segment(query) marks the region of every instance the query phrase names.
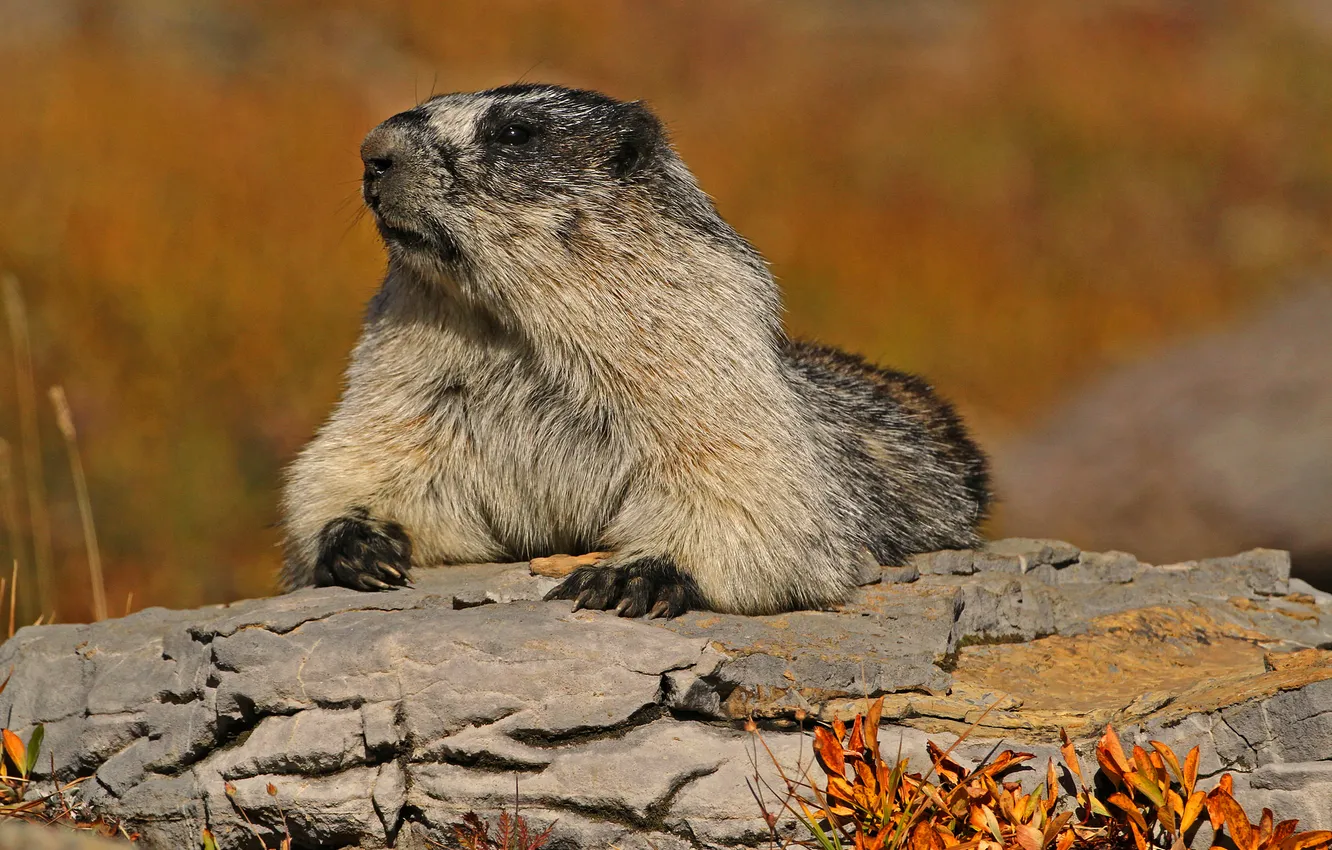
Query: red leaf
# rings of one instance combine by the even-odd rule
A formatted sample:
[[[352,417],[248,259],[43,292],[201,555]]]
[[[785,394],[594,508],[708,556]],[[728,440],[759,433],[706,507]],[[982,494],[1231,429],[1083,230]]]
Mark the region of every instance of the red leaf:
[[[814,728],[814,752],[824,772],[830,776],[843,777],[845,773],[845,763],[841,743],[825,728],[820,726]]]

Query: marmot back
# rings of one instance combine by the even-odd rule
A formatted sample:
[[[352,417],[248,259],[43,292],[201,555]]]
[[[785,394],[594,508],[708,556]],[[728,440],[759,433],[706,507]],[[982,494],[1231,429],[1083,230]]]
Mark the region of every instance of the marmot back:
[[[912,552],[974,545],[989,500],[985,459],[950,408],[919,378],[879,369],[840,351],[790,341],[781,327],[779,292],[761,256],[723,221],[673,150],[655,116],[641,104],[553,86],[517,85],[477,93],[439,96],[382,123],[364,141],[364,196],[388,248],[388,272],[352,357],[345,393],[326,424],[290,467],[284,501],[286,588],[325,583],[378,591],[404,585],[413,566],[529,558],[563,552],[608,550],[612,558],[574,572],[550,596],[628,616],[673,616],[689,608],[760,614],[834,604],[850,593],[866,550],[883,563],[898,563]]]

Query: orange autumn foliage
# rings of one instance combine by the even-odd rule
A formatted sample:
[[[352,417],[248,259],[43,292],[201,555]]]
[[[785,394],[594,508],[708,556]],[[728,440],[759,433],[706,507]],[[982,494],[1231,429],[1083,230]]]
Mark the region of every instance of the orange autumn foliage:
[[[926,747],[933,766],[927,773],[910,772],[907,759],[885,760],[879,750],[878,733],[884,699],[879,697],[847,727],[840,719],[814,728],[814,759],[824,776],[805,780],[788,778],[780,804],[803,824],[812,837],[794,844],[826,850],[1126,850],[1187,850],[1204,813],[1214,831],[1223,830],[1240,850],[1327,850],[1332,847],[1332,830],[1297,832],[1297,820],[1276,821],[1273,812],[1265,808],[1253,823],[1233,795],[1233,778],[1224,773],[1207,793],[1197,787],[1198,747],[1191,748],[1182,765],[1168,745],[1152,740],[1150,752],[1136,745],[1127,756],[1113,727],[1107,726],[1095,749],[1100,774],[1110,792],[1098,792],[1088,783],[1073,745],[1063,733],[1062,760],[1076,791],[1069,795],[1061,787],[1053,758],[1047,762],[1044,782],[1029,793],[1004,777],[1034,756],[1005,749],[969,770],[932,742]],[[777,819],[763,806],[767,822],[773,827]]]

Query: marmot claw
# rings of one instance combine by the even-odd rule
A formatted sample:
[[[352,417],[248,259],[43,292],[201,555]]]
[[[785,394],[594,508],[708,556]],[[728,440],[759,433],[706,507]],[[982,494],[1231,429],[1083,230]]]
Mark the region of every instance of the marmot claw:
[[[327,523],[320,535],[319,553],[314,576],[316,586],[341,586],[364,591],[382,591],[410,585],[411,542],[402,526],[395,522],[371,519],[365,509],[357,508],[348,515]]]
[[[702,607],[702,596],[693,578],[679,569],[670,558],[648,556],[621,566],[590,566],[577,569],[546,595],[545,600],[573,599],[575,609],[614,610],[621,617],[639,617],[647,614],[651,618],[673,618],[688,610]]]

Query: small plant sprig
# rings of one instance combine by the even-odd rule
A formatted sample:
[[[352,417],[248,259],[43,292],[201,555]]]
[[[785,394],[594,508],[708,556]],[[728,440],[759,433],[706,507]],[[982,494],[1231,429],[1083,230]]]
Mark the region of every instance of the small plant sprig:
[[[793,780],[773,758],[785,787],[781,806],[809,831],[810,839],[781,842],[775,828],[776,819],[752,785],[775,844],[811,847],[825,850],[1185,850],[1204,812],[1215,833],[1224,830],[1239,850],[1332,850],[1332,830],[1297,832],[1297,820],[1276,821],[1272,811],[1264,808],[1257,822],[1251,821],[1233,795],[1233,778],[1224,773],[1210,792],[1198,788],[1199,748],[1193,747],[1182,763],[1165,743],[1150,741],[1151,751],[1135,745],[1128,757],[1114,729],[1109,725],[1095,747],[1104,798],[1088,786],[1074,748],[1062,729],[1061,759],[1079,788],[1071,795],[1062,792],[1053,758],[1047,762],[1045,781],[1029,794],[1004,777],[1034,755],[1005,749],[969,771],[931,741],[926,746],[932,765],[927,774],[909,773],[907,759],[885,760],[879,751],[878,736],[883,702],[881,697],[848,725],[839,720],[814,728],[814,760],[823,774],[821,781],[802,769]],[[756,783],[772,790],[756,773]]]
[[[496,836],[491,837],[489,824],[474,812],[468,812],[461,822],[453,825],[455,839],[464,850],[537,850],[547,842],[553,830],[553,824],[539,833],[534,833],[524,817],[516,812],[512,815],[505,809],[500,814]]]
[[[1233,777],[1224,773],[1210,792],[1197,789],[1199,750],[1195,745],[1181,763],[1170,747],[1158,741],[1150,741],[1151,751],[1135,745],[1129,758],[1112,726],[1107,727],[1095,750],[1100,774],[1109,780],[1112,790],[1102,802],[1083,783],[1080,762],[1067,736],[1061,730],[1063,759],[1080,784],[1077,799],[1081,828],[1093,836],[1098,829],[1118,846],[1147,850],[1151,847],[1184,848],[1204,810],[1214,831],[1224,829],[1239,850],[1324,850],[1332,845],[1332,832],[1322,830],[1297,833],[1298,820],[1292,819],[1276,822],[1273,811],[1264,807],[1257,823],[1252,822],[1233,795]]]
[[[33,729],[26,744],[18,734],[7,728],[0,728],[0,820],[16,819],[44,825],[58,825],[106,836],[118,836],[133,841],[139,836],[127,832],[120,826],[102,818],[80,819],[66,794],[78,786],[84,779],[56,785],[50,793],[39,796],[29,795],[33,781],[32,774],[38,763],[44,738],[44,726],[40,724]],[[13,669],[0,684],[0,694],[8,686]],[[54,760],[50,772],[55,773]]]
[[[244,820],[261,847],[267,849],[268,845],[258,828],[237,800],[238,790],[233,782],[228,781],[224,783],[225,793]],[[278,811],[283,824],[283,836],[279,841],[276,850],[292,850],[292,841],[287,817],[279,802]],[[201,830],[201,843],[204,850],[220,850],[213,832],[206,827]],[[271,782],[266,784],[266,793],[276,801],[279,792],[276,786]]]
[[[474,811],[467,812],[461,821],[451,825],[454,842],[464,850],[538,850],[550,839],[555,825],[555,821],[539,832],[535,832],[521,813],[520,808],[517,777],[515,778],[513,813],[502,809],[498,822],[497,834],[492,837],[489,824]],[[434,847],[445,847],[427,837],[426,842]]]
[[[26,745],[16,733],[7,728],[0,729],[0,736],[3,742],[3,754],[0,758],[0,817],[21,817],[26,814],[39,812],[45,808],[45,799],[23,801],[31,781],[31,774],[37,764],[44,735],[44,726],[39,725],[34,728]],[[0,686],[1,692],[8,683],[8,678]]]

